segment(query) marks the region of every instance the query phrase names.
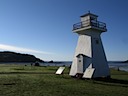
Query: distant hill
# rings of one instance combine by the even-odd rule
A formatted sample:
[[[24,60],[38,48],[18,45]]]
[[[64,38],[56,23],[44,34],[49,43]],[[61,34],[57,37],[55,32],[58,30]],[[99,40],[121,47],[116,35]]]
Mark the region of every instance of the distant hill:
[[[4,52],[0,52],[0,62],[36,62],[36,61],[40,62],[44,62],[44,61],[38,58],[37,58],[33,55],[27,54],[23,54],[14,52],[6,51],[2,51]]]
[[[121,63],[128,63],[128,60],[124,61]]]

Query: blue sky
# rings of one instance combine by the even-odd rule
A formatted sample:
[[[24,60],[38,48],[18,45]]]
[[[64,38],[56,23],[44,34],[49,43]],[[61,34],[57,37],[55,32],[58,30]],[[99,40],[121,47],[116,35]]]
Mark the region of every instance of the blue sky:
[[[128,58],[128,26],[127,21],[128,23],[128,0],[0,0],[0,51],[11,51],[24,53],[31,54],[35,55],[35,56],[44,60],[67,61],[72,61],[73,56],[75,51],[75,48],[77,43],[78,35],[73,33],[72,30],[72,25],[75,23],[80,22],[80,16],[88,12],[89,9],[92,13],[93,13],[99,16],[99,21],[105,22],[107,25],[108,32],[102,34],[102,40],[106,54],[108,60],[127,60]]]

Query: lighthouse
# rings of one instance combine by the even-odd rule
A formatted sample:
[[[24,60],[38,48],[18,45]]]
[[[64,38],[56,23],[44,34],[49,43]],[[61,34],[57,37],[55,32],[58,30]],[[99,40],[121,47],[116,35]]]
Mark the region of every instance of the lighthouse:
[[[105,53],[102,42],[101,37],[101,33],[103,33],[107,31],[106,26],[106,24],[97,20],[98,16],[89,12],[88,13],[81,16],[80,15],[81,22],[77,23],[73,25],[73,32],[78,34],[79,38],[78,37],[78,41],[72,63],[69,75],[76,77],[89,78],[107,77],[110,77],[109,67],[107,61]]]

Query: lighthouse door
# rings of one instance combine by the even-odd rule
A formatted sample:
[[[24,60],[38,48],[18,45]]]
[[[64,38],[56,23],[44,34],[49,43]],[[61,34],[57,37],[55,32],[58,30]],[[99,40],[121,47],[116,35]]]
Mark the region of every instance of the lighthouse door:
[[[83,55],[79,54],[77,57],[77,73],[83,74]]]

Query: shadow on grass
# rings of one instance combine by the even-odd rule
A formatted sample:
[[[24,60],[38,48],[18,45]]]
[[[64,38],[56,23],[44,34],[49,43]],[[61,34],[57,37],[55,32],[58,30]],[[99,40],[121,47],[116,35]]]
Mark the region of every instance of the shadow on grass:
[[[52,72],[0,72],[0,74],[55,74]]]
[[[17,84],[14,82],[3,82],[5,83],[1,82],[0,85],[10,86],[15,85]],[[1,96],[1,95],[0,94],[0,96]]]
[[[12,70],[26,70],[23,68],[15,68]]]
[[[115,86],[128,87],[128,80],[115,79],[109,78],[111,79],[96,79],[92,82],[99,84],[111,86]]]

